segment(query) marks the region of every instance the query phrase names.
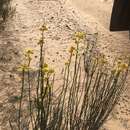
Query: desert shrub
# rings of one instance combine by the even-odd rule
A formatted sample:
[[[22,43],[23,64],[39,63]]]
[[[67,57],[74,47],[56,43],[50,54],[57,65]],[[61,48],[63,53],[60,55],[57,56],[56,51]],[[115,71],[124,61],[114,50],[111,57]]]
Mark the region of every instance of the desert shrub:
[[[25,54],[26,62],[20,67],[21,75],[22,79],[21,94],[18,99],[19,103],[18,112],[18,117],[15,123],[10,119],[9,121],[11,129],[13,130],[17,128],[19,130],[27,129],[40,130],[98,130],[103,124],[111,112],[118,101],[123,90],[127,75],[129,66],[129,61],[125,61],[117,60],[113,63],[113,67],[110,67],[104,55],[94,51],[94,44],[86,43],[86,34],[82,32],[76,32],[73,38],[75,45],[71,46],[69,52],[69,56],[65,64],[63,74],[62,86],[57,87],[55,83],[55,73],[54,69],[50,68],[48,64],[45,61],[45,52],[44,47],[45,41],[44,32],[48,30],[44,24],[40,29],[41,33],[42,33],[41,38],[38,43],[39,49],[39,66],[37,69],[37,75],[33,78],[37,82],[32,87],[31,80],[32,82],[30,74],[32,70],[30,64],[32,61],[33,50],[27,50]],[[28,92],[25,94],[25,88],[28,88]],[[85,43],[82,49],[81,48],[82,43]],[[57,88],[58,91],[54,90],[56,86]]]

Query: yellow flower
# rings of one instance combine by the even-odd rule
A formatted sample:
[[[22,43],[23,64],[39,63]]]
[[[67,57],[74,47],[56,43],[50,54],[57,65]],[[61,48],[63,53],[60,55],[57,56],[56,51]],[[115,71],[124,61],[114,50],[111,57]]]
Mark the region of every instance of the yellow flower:
[[[43,24],[41,28],[40,27],[40,31],[42,31],[43,32],[48,30],[46,26],[46,25]]]
[[[126,70],[128,68],[128,64],[124,63],[121,63],[118,67],[121,71]]]
[[[77,32],[75,33],[75,37],[77,37],[79,39],[84,39],[85,35],[85,33],[83,32]]]
[[[34,53],[32,49],[26,49],[25,52],[25,56],[26,60],[28,60],[30,62],[32,60],[31,55]]]
[[[25,52],[25,54],[31,55],[34,54],[33,49],[29,48],[31,49],[26,49]]]
[[[69,50],[69,53],[72,54],[73,54],[76,49],[74,48],[76,47],[71,46]]]
[[[38,42],[37,44],[39,45],[43,45],[44,43],[44,41],[42,37]]]
[[[44,63],[43,67],[48,67],[48,64],[46,63]]]
[[[81,41],[79,40],[83,40],[85,37],[85,33],[83,32],[76,32],[74,36],[75,43],[77,44]]]
[[[42,71],[46,73],[50,70],[49,69],[48,64],[45,63],[43,66]]]
[[[126,70],[126,68],[127,70],[129,66],[127,65],[129,64],[123,63],[120,61],[118,61],[117,64],[112,71],[112,73],[117,74]]]
[[[65,64],[67,67],[69,65],[69,61],[66,61]]]
[[[43,70],[43,72],[48,73],[49,72],[49,68],[48,67],[44,67]]]
[[[107,61],[104,55],[100,56],[98,60],[100,60],[97,62],[100,62],[98,63],[102,65],[107,64]]]
[[[21,72],[23,71],[27,71],[31,68],[28,67],[28,65],[24,64],[20,66],[20,68],[19,66],[17,70]]]
[[[44,73],[50,74],[54,73],[54,69],[50,68],[49,68],[48,64],[45,63],[43,66],[43,69],[42,69]]]

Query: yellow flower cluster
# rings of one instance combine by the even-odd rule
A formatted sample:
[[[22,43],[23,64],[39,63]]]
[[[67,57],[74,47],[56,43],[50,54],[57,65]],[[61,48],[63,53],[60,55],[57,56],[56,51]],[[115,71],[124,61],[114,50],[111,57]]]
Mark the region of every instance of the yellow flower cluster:
[[[46,74],[53,74],[54,73],[54,69],[50,68],[49,68],[48,64],[45,63],[43,66],[42,71]]]
[[[118,60],[117,63],[112,71],[114,73],[119,73],[124,71],[128,69],[129,65],[128,67],[128,64],[124,63],[120,60]]]
[[[76,44],[80,42],[81,39],[82,41],[85,37],[85,33],[83,32],[76,32],[74,36],[74,39]]]
[[[69,61],[65,61],[65,66],[68,66],[69,65]]]
[[[32,59],[32,55],[34,54],[34,51],[30,48],[31,49],[26,49],[25,52],[25,58],[27,59],[28,63],[29,65]]]
[[[29,48],[30,49],[26,49],[25,52],[25,56],[31,56],[33,53],[34,55],[34,53],[33,49]]]
[[[123,71],[127,69],[128,68],[128,64],[124,63],[122,63],[118,65],[118,69],[119,71]]]
[[[43,32],[48,30],[48,29],[44,23],[41,28],[39,30]]]
[[[85,33],[83,32],[77,32],[75,33],[75,37],[76,37],[80,39],[84,39],[85,35]]]
[[[74,46],[71,46],[69,50],[69,52],[72,56],[73,55],[76,49]]]
[[[30,69],[28,65],[24,64],[20,66],[20,68],[19,66],[17,70],[21,72],[23,71],[26,72]]]
[[[104,55],[103,55],[99,57],[98,62],[100,65],[104,65],[108,63],[107,60]]]
[[[44,38],[43,32],[47,31],[48,30],[46,26],[45,25],[44,23],[40,29],[39,29],[42,33],[42,37],[41,38],[38,42],[37,44],[39,45],[43,45],[45,42],[44,43],[45,36]]]
[[[44,38],[41,38],[38,42],[37,44],[39,45],[43,45],[44,43]]]
[[[29,48],[30,49],[25,49],[25,53],[24,54],[25,58],[25,62],[28,62],[23,64],[19,67],[18,68],[17,70],[21,72],[21,71],[25,71],[26,72],[30,70],[31,68],[30,67],[30,63],[32,59],[32,56],[34,53],[33,49]]]

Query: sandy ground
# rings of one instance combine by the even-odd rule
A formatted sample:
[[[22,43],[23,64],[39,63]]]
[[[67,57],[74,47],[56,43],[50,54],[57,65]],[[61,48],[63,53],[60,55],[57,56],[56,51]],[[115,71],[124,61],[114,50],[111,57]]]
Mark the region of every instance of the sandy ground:
[[[114,56],[128,55],[130,51],[130,42],[128,39],[128,32],[110,33],[108,28],[112,3],[108,1],[107,2],[103,2],[99,0],[70,0],[66,1],[65,6],[63,1],[57,0],[14,0],[14,5],[16,5],[16,11],[15,15],[6,28],[5,31],[0,33],[0,130],[9,130],[7,123],[8,115],[10,111],[12,103],[14,103],[13,96],[16,96],[20,87],[19,82],[19,76],[16,71],[16,68],[20,65],[22,57],[22,52],[27,48],[35,48],[34,57],[36,62],[31,65],[35,67],[38,65],[38,60],[39,48],[37,45],[40,35],[39,28],[45,20],[49,29],[46,35],[46,60],[60,73],[61,71],[60,69],[67,57],[66,51],[67,51],[72,42],[72,35],[75,31],[80,30],[86,31],[91,34],[90,40],[93,40],[93,33],[98,31],[99,34],[98,49],[108,56],[110,61]],[[110,130],[130,130],[130,97],[129,95],[130,89],[127,89],[127,92],[125,92],[120,102],[115,110],[112,114],[112,116],[109,120],[104,126]]]
[[[102,2],[102,0],[94,0],[96,1],[90,0],[68,0],[68,3],[73,3],[69,5],[73,5],[79,12],[79,15],[83,17],[86,21],[86,24],[91,27],[93,27],[97,26],[97,29],[99,33],[99,47],[102,48],[103,48],[104,53],[112,57],[118,56],[121,55],[129,55],[130,49],[130,45],[129,47],[130,41],[128,36],[128,32],[110,32],[109,29],[110,18],[112,7],[112,2],[109,0]]]

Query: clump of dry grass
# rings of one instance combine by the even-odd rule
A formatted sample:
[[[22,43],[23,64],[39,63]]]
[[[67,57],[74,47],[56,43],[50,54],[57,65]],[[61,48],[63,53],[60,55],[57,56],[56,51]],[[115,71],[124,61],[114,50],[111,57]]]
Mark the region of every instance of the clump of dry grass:
[[[55,85],[55,73],[54,69],[50,68],[48,64],[46,64],[44,56],[45,52],[44,48],[45,40],[44,34],[47,28],[44,24],[40,29],[41,33],[41,38],[38,43],[40,48],[39,66],[37,70],[37,76],[33,78],[36,79],[36,83],[35,88],[32,88],[30,78],[31,68],[30,63],[34,61],[32,61],[33,50],[27,50],[25,56],[27,61],[20,68],[22,75],[22,79],[21,94],[19,98],[18,117],[15,127],[11,120],[9,121],[11,129],[13,130],[16,128],[19,130],[24,130],[24,122],[27,129],[40,130],[99,130],[99,129],[105,121],[111,112],[118,101],[123,90],[127,75],[129,66],[129,62],[123,62],[119,60],[115,61],[112,68],[110,68],[104,55],[97,53],[96,52],[96,56],[93,51],[94,45],[86,43],[86,34],[82,32],[76,32],[73,38],[75,45],[69,48],[69,57],[65,63],[63,75],[64,77],[62,81],[62,88],[60,85],[58,88],[58,93],[54,91]],[[81,43],[85,43],[84,45],[84,49],[80,49]],[[24,92],[24,88],[28,88],[28,92],[26,95]],[[24,102],[24,101],[29,102],[27,107]],[[56,97],[53,96],[55,93]]]

